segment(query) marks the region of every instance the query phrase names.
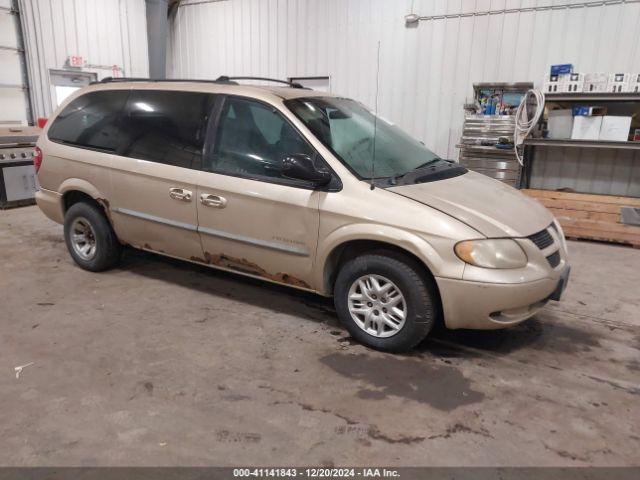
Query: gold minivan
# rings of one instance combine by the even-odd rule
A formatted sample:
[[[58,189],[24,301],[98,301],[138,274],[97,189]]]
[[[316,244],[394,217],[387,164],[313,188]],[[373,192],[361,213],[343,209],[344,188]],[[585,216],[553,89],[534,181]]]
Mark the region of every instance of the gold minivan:
[[[494,329],[514,325],[532,316],[549,300],[559,300],[569,276],[565,239],[560,225],[543,206],[513,188],[440,158],[397,127],[353,100],[288,84],[275,87],[240,85],[232,78],[222,77],[215,81],[156,81],[109,79],[82,89],[66,100],[49,121],[37,144],[35,163],[41,188],[36,195],[38,205],[47,217],[63,225],[68,250],[78,266],[91,271],[102,271],[116,264],[125,245],[334,297],[337,314],[354,339],[375,348],[392,351],[408,350],[420,342],[439,320],[448,328]]]

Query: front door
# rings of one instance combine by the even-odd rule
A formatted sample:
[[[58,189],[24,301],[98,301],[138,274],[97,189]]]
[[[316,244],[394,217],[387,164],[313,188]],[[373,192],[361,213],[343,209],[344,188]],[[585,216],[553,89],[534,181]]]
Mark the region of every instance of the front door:
[[[302,288],[313,289],[311,277],[319,227],[319,193],[308,184],[283,178],[280,173],[281,159],[290,154],[306,154],[313,157],[315,152],[294,127],[273,107],[258,101],[229,95],[223,103],[211,153],[207,157],[198,181],[197,198],[199,229],[204,251],[204,261],[215,266]]]
[[[130,95],[122,122],[123,140],[117,154],[113,156],[112,167],[113,196],[111,208],[115,230],[121,240],[134,246],[188,259],[200,258],[203,252],[197,230],[197,182],[214,96],[208,93],[148,90],[133,90]]]

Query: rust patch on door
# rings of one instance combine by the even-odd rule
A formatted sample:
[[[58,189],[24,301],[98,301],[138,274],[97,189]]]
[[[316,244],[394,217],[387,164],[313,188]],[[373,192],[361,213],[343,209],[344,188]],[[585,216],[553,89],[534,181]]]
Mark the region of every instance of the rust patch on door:
[[[309,289],[311,287],[307,283],[302,280],[285,273],[278,273],[274,276],[274,280],[291,285]]]
[[[231,257],[221,254],[212,255],[205,251],[205,259],[211,264],[235,270],[241,272],[255,275],[263,277],[267,277],[268,275],[264,269],[256,264],[248,261],[249,260]]]
[[[243,273],[257,276],[277,282],[308,289],[311,288],[309,284],[300,279],[289,274],[280,272],[276,274],[269,273],[263,268],[258,265],[243,258],[232,257],[222,254],[216,254],[212,255],[208,252],[204,252],[205,259],[203,260],[196,257],[191,257],[192,260],[217,266],[229,269]]]

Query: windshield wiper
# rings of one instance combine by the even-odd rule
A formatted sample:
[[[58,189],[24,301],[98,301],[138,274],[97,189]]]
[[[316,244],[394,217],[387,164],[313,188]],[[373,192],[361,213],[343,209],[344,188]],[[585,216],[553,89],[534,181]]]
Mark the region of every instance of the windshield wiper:
[[[428,166],[436,162],[442,160],[439,158],[435,158],[433,159],[428,161],[408,171],[401,174],[394,175],[390,177],[390,183],[394,185],[398,183],[396,182],[401,179],[407,175],[408,174],[417,170],[419,170]]]
[[[413,171],[418,170],[430,165],[441,160],[440,158],[435,158],[431,160],[422,164],[417,167],[410,171]]]

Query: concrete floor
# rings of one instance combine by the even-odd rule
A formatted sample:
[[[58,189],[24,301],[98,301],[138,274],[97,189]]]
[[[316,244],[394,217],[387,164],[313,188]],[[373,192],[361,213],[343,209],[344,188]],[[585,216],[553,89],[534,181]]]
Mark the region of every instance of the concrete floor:
[[[328,300],[145,253],[128,251],[120,268],[99,275],[75,267],[66,251],[61,227],[47,220],[35,206],[0,212],[0,465],[494,465],[638,465],[640,458],[640,250],[603,244],[570,242],[573,272],[566,298],[517,328],[495,332],[436,332],[410,356],[386,355],[352,343],[336,320]],[[32,362],[16,380],[13,368]]]

